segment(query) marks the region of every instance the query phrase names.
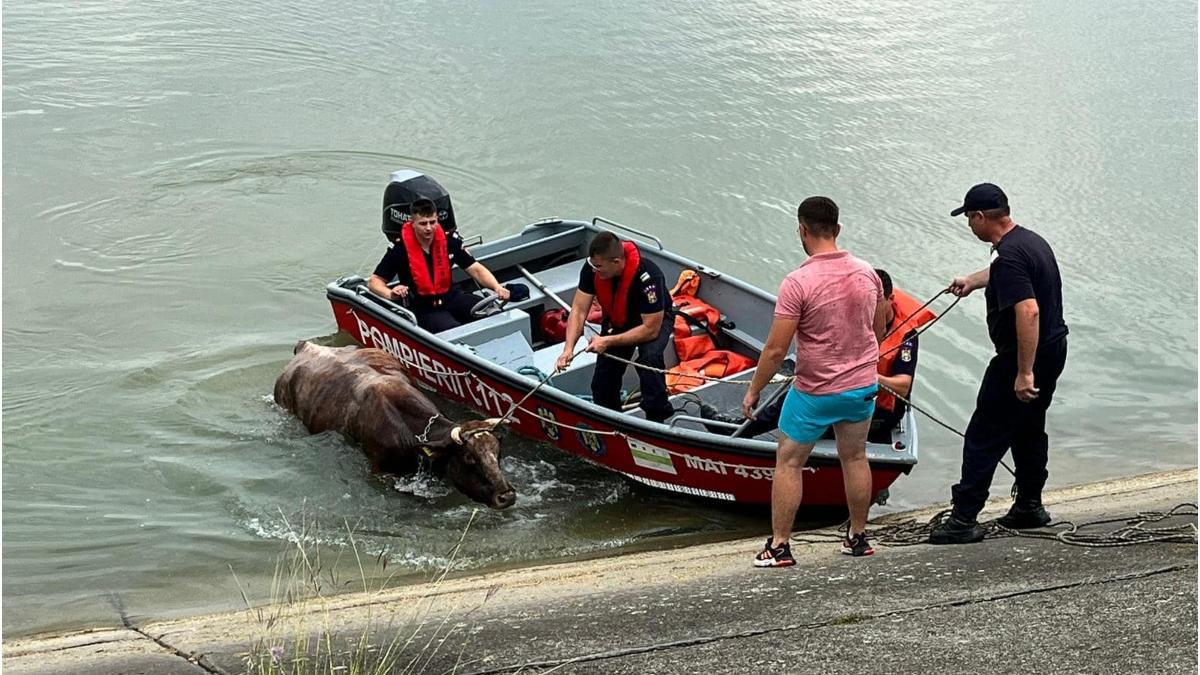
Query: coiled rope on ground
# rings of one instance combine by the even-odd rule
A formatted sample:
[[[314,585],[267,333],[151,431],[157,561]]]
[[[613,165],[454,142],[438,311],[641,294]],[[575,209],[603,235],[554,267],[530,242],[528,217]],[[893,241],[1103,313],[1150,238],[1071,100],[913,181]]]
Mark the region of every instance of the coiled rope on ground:
[[[1093,548],[1108,548],[1157,543],[1164,543],[1197,545],[1197,505],[1193,503],[1181,503],[1165,511],[1143,511],[1133,515],[1082,522],[1064,521],[1052,522],[1039,529],[1017,530],[1005,527],[995,519],[979,523],[986,539],[1023,538],[1053,541],[1073,546]],[[867,529],[867,536],[880,544],[891,547],[902,547],[928,543],[930,533],[949,517],[951,510],[945,509],[924,522],[914,519]],[[791,541],[801,543],[830,543],[841,539],[795,536]],[[1176,521],[1190,517],[1190,522],[1164,524],[1165,521]],[[844,529],[845,522],[838,529]]]

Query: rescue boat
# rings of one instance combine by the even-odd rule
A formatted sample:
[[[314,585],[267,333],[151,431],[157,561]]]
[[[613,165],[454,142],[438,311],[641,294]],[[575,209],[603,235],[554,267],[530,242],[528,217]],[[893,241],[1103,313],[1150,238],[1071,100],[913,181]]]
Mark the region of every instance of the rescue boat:
[[[326,287],[337,326],[360,345],[385,349],[405,363],[415,381],[442,396],[458,401],[486,416],[511,415],[511,429],[653,488],[725,503],[770,504],[777,431],[743,438],[739,424],[712,420],[712,410],[736,417],[772,320],[775,296],[707,265],[672,253],[652,234],[599,216],[587,221],[547,218],[524,226],[514,234],[487,243],[478,237],[466,239],[469,252],[504,282],[520,282],[529,287],[529,297],[505,304],[455,268],[454,284],[480,298],[474,310],[478,320],[435,334],[422,329],[408,308],[372,293],[362,275],[343,276]],[[559,318],[572,301],[592,237],[606,229],[637,245],[641,254],[660,266],[669,284],[690,269],[700,284],[689,288],[701,305],[719,312],[719,322],[695,329],[711,331],[713,348],[733,354],[747,369],[705,379],[678,376],[679,357],[670,343],[666,353],[667,367],[675,373],[671,401],[677,413],[663,423],[648,421],[636,403],[637,375],[630,365],[622,385],[629,393],[623,413],[590,402],[590,383],[598,356],[585,350],[563,371],[554,375],[555,361],[563,349]],[[918,431],[911,408],[896,428],[873,434],[867,448],[876,503],[884,501],[893,482],[917,465]],[[422,197],[435,200],[445,230],[457,229],[448,193],[431,178],[413,171],[394,172],[384,196],[383,232],[393,242],[413,200]],[[805,468],[804,506],[845,506],[843,478],[833,438],[819,440]],[[791,384],[780,376],[762,392],[763,402],[784,394]],[[788,355],[780,374],[791,374],[794,354]],[[576,349],[594,332],[586,331]]]

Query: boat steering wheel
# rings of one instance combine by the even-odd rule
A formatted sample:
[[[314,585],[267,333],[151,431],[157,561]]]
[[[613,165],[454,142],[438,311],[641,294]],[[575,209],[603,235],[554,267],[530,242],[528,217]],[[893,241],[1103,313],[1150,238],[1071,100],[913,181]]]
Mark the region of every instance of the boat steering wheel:
[[[500,296],[493,291],[488,291],[488,295],[483,299],[478,302],[471,308],[470,312],[473,317],[482,318],[499,312],[500,310],[507,301],[501,299]]]

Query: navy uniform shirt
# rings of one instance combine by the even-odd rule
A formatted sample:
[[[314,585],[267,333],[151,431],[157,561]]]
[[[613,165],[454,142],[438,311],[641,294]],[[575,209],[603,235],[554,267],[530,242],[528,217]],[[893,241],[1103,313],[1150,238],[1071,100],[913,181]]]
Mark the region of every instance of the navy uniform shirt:
[[[892,372],[888,375],[892,376],[907,375],[913,378],[913,385],[915,385],[915,372],[917,364],[919,345],[919,337],[916,330],[910,330],[905,340],[897,350],[896,357],[892,363]],[[898,418],[903,416],[907,406],[905,402],[897,398],[892,415]],[[910,386],[907,398],[911,398],[914,386]]]
[[[1023,300],[1036,299],[1039,310],[1039,348],[1056,342],[1068,334],[1062,311],[1062,282],[1056,259],[1048,243],[1036,233],[1017,225],[993,247],[995,255],[990,267],[989,280],[985,293],[989,334],[998,354],[1014,353],[1017,348],[1015,305]]]
[[[399,278],[399,283],[409,287],[412,293],[416,293],[407,253],[402,239],[393,243],[374,270],[374,274],[389,282],[395,278]],[[476,262],[472,255],[464,249],[462,239],[455,233],[446,234],[447,252],[452,262],[464,270]],[[433,279],[432,255],[428,252],[423,252],[430,278]]]
[[[670,305],[669,290],[665,285],[665,278],[658,266],[643,256],[636,274],[629,287],[626,303],[626,318],[625,325],[613,327],[615,332],[620,333],[636,327],[642,323],[642,315],[665,311]],[[586,261],[580,272],[578,290],[591,296],[596,294],[594,271]],[[611,281],[619,287],[620,276]],[[612,321],[606,315],[605,320],[606,325]]]

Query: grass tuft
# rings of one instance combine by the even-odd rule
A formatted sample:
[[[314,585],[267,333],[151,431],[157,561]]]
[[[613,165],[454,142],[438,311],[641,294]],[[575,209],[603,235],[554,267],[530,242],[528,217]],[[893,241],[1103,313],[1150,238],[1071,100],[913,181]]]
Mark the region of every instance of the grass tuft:
[[[402,570],[395,565],[389,573],[386,556],[381,553],[373,559],[374,569],[387,574],[379,585],[372,588],[368,567],[361,554],[353,525],[343,520],[349,544],[341,548],[332,561],[322,560],[320,523],[304,515],[296,528],[281,511],[286,529],[285,544],[275,563],[268,602],[256,607],[231,567],[230,571],[257,630],[243,659],[247,675],[383,675],[390,672],[411,675],[429,672],[441,650],[450,643],[462,624],[451,621],[459,612],[442,610],[440,622],[429,621],[433,600],[454,565],[479,510],[474,509],[447,561],[404,617],[371,604],[362,626],[352,631],[338,630],[336,613],[331,609],[332,593],[347,590],[347,586],[359,585],[364,593],[381,593],[390,589],[393,578]],[[441,666],[436,673],[458,672],[467,643],[463,634],[460,645],[448,654],[454,664],[451,670]],[[347,547],[354,554],[354,577],[341,578],[342,555]],[[479,606],[490,600],[499,587],[490,588]],[[386,620],[376,613],[387,613]]]

